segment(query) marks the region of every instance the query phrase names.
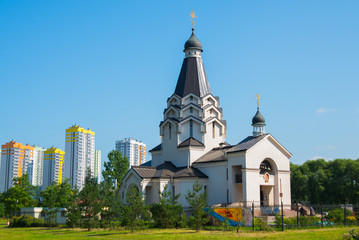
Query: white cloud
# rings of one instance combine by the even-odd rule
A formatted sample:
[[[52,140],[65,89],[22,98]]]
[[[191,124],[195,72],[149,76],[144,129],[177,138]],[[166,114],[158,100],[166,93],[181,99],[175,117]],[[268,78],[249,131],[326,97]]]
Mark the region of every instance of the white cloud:
[[[319,114],[324,114],[330,112],[334,112],[339,111],[337,109],[325,108],[320,108],[316,110],[316,113]]]
[[[337,147],[333,145],[327,145],[326,148],[330,150],[335,149]]]
[[[329,161],[334,160],[332,158],[328,158],[321,156],[314,156],[311,158],[309,159],[311,160],[324,159],[325,161]]]

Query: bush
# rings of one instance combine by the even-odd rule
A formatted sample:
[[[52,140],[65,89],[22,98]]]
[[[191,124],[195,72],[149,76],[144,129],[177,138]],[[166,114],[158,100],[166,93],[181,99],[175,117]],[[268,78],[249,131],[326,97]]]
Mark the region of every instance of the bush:
[[[344,209],[340,208],[337,208],[337,209],[329,211],[328,215],[326,217],[332,221],[336,223],[344,223]],[[346,217],[351,216],[353,216],[353,214],[350,210],[346,209]]]
[[[355,240],[359,239],[359,232],[358,230],[356,231],[354,229],[350,230],[348,233],[344,233],[343,238],[345,240],[350,240],[354,239]]]
[[[260,232],[261,231],[270,230],[270,227],[268,225],[267,219],[262,217],[256,217],[254,222],[255,226],[259,227]]]
[[[23,215],[21,216],[12,218],[12,222],[10,223],[10,227],[42,227],[45,225],[43,219],[40,219],[25,215]]]

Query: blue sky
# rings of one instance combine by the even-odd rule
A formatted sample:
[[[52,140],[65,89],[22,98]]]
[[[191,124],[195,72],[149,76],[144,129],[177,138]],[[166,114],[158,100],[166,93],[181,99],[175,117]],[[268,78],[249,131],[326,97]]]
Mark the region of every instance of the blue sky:
[[[194,9],[197,15],[196,35],[202,43],[204,63],[213,94],[219,96],[227,126],[227,141],[234,145],[252,133],[251,120],[257,110],[255,96],[258,92],[262,96],[261,111],[267,122],[267,130],[293,154],[292,163],[300,163],[319,156],[327,159],[344,158],[359,159],[358,141],[359,95],[359,58],[359,1],[207,1],[87,1],[0,1],[0,99],[3,107],[0,122],[0,140],[1,144],[13,139],[20,142],[64,149],[65,141],[65,129],[75,123],[96,132],[96,148],[102,150],[102,159],[107,159],[106,154],[114,148],[115,140],[130,137],[144,141],[149,149],[159,144],[159,124],[162,119],[167,97],[173,93],[184,55],[183,47],[191,32],[190,11]]]

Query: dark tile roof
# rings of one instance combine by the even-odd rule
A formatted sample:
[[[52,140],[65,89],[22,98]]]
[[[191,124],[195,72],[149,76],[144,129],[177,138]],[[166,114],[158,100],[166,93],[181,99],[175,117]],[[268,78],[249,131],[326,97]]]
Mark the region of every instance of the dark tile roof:
[[[192,137],[189,138],[178,145],[179,149],[181,147],[193,146],[204,147],[204,144],[197,140]]]
[[[158,145],[152,149],[150,150],[149,151],[149,152],[153,151],[157,151],[162,149],[162,145],[160,144]]]
[[[156,172],[156,168],[154,167],[137,166],[133,166],[132,169],[142,178],[152,178]]]
[[[269,134],[264,134],[256,137],[252,136],[249,136],[236,145],[227,152],[236,152],[245,151],[247,150],[256,144],[261,140],[267,136]]]
[[[202,59],[194,57],[188,57],[183,60],[182,68],[177,82],[176,88],[174,93],[179,96],[183,97],[191,93],[201,97],[209,93],[210,93],[210,89],[208,81],[203,66]],[[202,67],[198,68],[198,65],[202,65]],[[204,79],[202,79],[203,77],[204,75]]]
[[[219,148],[215,148],[210,151],[195,161],[194,164],[199,163],[214,162],[225,161],[228,159],[226,155],[227,150],[233,146],[228,146],[230,147]]]
[[[173,178],[178,178],[193,177],[204,178],[208,178],[207,175],[206,175],[196,168],[190,167],[189,168],[185,167],[184,168],[176,172]]]
[[[226,161],[228,160],[227,153],[231,153],[236,152],[245,151],[249,149],[259,142],[261,140],[267,136],[269,134],[265,134],[257,137],[250,136],[246,138],[236,145],[231,146],[227,143],[225,143],[225,145],[221,147],[215,148],[210,151],[195,161],[194,164],[201,163],[213,162]]]
[[[188,167],[177,167],[170,162],[166,162],[156,167],[137,166],[133,166],[132,169],[142,178],[172,178],[170,177],[176,178],[193,177],[204,178],[208,178],[207,175],[206,175],[199,170],[195,168],[191,167],[187,168]]]

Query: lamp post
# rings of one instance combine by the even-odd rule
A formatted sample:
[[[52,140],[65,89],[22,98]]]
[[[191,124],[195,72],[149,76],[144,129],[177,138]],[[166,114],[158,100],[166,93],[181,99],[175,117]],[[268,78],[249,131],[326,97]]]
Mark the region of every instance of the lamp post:
[[[282,231],[284,231],[284,220],[283,222],[284,218],[283,201],[283,197],[282,186],[281,178],[280,181],[280,190],[281,206],[281,210],[282,226]]]

